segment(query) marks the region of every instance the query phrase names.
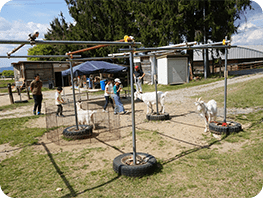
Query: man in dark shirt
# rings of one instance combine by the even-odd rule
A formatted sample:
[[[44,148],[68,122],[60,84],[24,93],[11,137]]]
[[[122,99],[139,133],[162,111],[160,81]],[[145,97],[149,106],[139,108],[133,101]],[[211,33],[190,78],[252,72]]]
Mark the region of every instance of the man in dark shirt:
[[[41,107],[42,99],[43,99],[41,90],[42,86],[42,80],[41,82],[39,74],[36,74],[35,76],[35,80],[32,81],[30,85],[30,89],[33,95],[34,101],[34,107],[33,114],[36,115],[36,110],[38,107],[38,110],[37,115],[41,115]]]
[[[141,69],[140,71],[139,66],[135,66],[135,70],[133,76],[134,74],[136,89],[136,91],[140,91],[141,94],[142,92],[142,79],[145,75],[145,74]]]

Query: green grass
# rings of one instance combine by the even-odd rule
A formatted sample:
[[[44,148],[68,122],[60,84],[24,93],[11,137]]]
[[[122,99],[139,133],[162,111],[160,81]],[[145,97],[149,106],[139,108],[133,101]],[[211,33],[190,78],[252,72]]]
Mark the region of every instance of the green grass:
[[[11,84],[16,82],[14,81],[16,80],[0,80],[0,87],[7,87],[9,83]]]
[[[239,108],[258,107],[262,107],[263,105],[263,88],[262,90],[263,83],[263,79],[261,78],[257,79],[230,85],[227,86],[227,107],[230,108]],[[210,100],[211,99],[215,99],[217,102],[219,107],[223,107],[224,103],[224,88],[222,87],[207,93],[202,93],[202,95],[196,96],[194,97],[202,97],[206,101]]]
[[[216,150],[212,150],[207,148],[188,150],[182,152],[181,156],[168,161],[164,160],[158,160],[158,167],[152,175],[147,175],[141,178],[131,178],[123,176],[118,176],[112,169],[112,162],[106,160],[100,159],[89,161],[97,153],[105,151],[105,148],[97,147],[84,149],[76,153],[66,151],[62,151],[55,154],[51,154],[48,149],[48,145],[42,145],[44,151],[39,151],[33,150],[29,147],[24,148],[21,153],[17,156],[12,157],[1,162],[0,167],[1,174],[0,176],[1,186],[5,193],[12,197],[35,197],[36,193],[40,197],[122,197],[126,196],[131,197],[234,197],[253,197],[258,194],[262,187],[262,179],[263,173],[262,160],[263,144],[262,141],[248,144],[240,152],[234,152],[220,153]],[[89,163],[101,163],[105,164],[104,168],[97,171],[89,170]],[[62,192],[56,192],[57,187],[63,188]],[[256,135],[250,135],[252,140],[256,139]],[[142,131],[139,135],[145,135],[146,131]],[[244,137],[236,137],[241,141]],[[153,133],[148,132],[150,136]]]
[[[39,117],[37,116],[30,116],[32,117],[27,117],[8,119],[1,119],[0,122],[0,144],[8,143],[12,146],[18,145],[22,145],[22,146],[35,144],[39,141],[35,138],[37,137],[41,137],[46,131],[46,129],[36,128],[30,128],[26,126],[24,126],[25,123],[33,119],[35,119]]]
[[[3,191],[11,197],[78,197],[82,198],[89,197],[208,197],[230,197],[234,198],[245,197],[255,197],[262,188],[263,168],[262,164],[263,142],[263,111],[257,111],[250,114],[233,116],[236,121],[249,126],[239,133],[235,133],[218,140],[208,135],[202,136],[207,146],[202,148],[198,147],[191,149],[182,148],[182,152],[169,159],[157,159],[158,165],[154,173],[140,178],[131,178],[117,175],[112,168],[112,161],[97,156],[103,156],[105,150],[117,148],[113,141],[108,143],[113,147],[102,148],[91,145],[85,145],[82,150],[74,151],[63,151],[63,149],[52,154],[49,150],[47,145],[38,145],[39,149],[34,149],[29,146],[22,149],[20,153],[0,162],[0,184]],[[36,137],[43,135],[45,129],[28,129],[24,124],[35,117],[20,118],[0,120],[0,144],[9,142],[13,145],[31,145],[36,143]],[[262,101],[254,102],[255,96],[246,96],[253,94],[263,94],[258,89],[262,87],[262,80],[258,79],[241,85],[234,85],[229,92],[229,98],[245,97],[242,107],[251,106],[262,107]],[[138,130],[136,134],[140,141],[151,141],[152,150],[164,151],[168,146],[173,148],[173,144],[165,140],[158,131],[152,131]],[[225,143],[232,144],[228,152],[221,151]],[[102,168],[95,170],[90,169],[90,164],[100,164]],[[231,149],[240,144],[239,150]],[[212,97],[223,97],[215,93]],[[57,192],[58,186],[64,190]]]
[[[10,110],[18,108],[22,106],[32,106],[32,105],[34,102],[33,98],[32,100],[28,100],[28,102],[26,103],[16,103],[8,105],[2,106],[0,106],[0,111],[6,110]]]

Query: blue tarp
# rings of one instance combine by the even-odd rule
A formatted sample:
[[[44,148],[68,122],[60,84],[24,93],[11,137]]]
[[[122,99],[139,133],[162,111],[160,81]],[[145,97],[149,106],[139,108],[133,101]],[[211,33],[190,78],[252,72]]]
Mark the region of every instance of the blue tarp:
[[[103,61],[88,61],[74,67],[73,68],[73,76],[90,75],[88,74],[99,73],[112,73],[123,72],[127,70],[127,68],[114,64]],[[70,74],[70,69],[68,69],[61,72],[62,76],[66,76]]]

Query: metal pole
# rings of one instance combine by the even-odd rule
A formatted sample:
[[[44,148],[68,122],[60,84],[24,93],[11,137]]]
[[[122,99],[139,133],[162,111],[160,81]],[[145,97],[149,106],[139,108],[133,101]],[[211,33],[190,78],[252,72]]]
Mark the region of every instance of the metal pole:
[[[204,77],[206,80],[207,76],[207,59],[206,56],[207,58],[206,49],[203,49],[204,55]],[[206,29],[204,24],[204,44],[206,44]],[[205,22],[205,7],[204,5],[203,12],[203,19]]]
[[[227,55],[228,51],[226,47],[225,49],[225,70],[224,74],[225,80],[225,84],[224,91],[225,89],[224,94],[224,123],[226,123],[226,116],[227,100],[227,74],[228,76],[227,71]]]
[[[158,106],[158,100],[157,85],[157,71],[156,73],[157,63],[156,56],[154,53],[153,57],[154,69],[154,80],[155,86],[156,100],[156,107],[157,115],[159,115]]]
[[[132,115],[132,130],[133,146],[133,160],[135,166],[136,164],[136,142],[135,125],[135,114],[134,97],[134,88],[133,71],[133,53],[131,50],[130,55],[130,75],[131,91],[131,99]],[[131,49],[131,46],[130,47]]]
[[[117,45],[128,46],[132,44],[133,45],[141,45],[141,42],[125,42],[107,41],[75,41],[69,40],[71,41],[59,40],[35,40],[33,44],[43,44],[60,45],[58,44],[65,45],[71,45],[69,44],[77,45],[115,45],[113,46]],[[0,44],[28,44],[32,45],[32,41],[26,40],[0,40]]]
[[[72,59],[69,59],[70,61],[71,76],[71,80],[73,93],[73,99],[74,107],[75,115],[76,129],[79,130],[78,123],[77,111],[76,106],[75,93],[74,82],[73,78],[73,74],[72,61],[73,63]]]
[[[62,81],[63,93],[64,98],[65,96],[64,83],[64,77],[62,76],[62,72],[61,75]]]

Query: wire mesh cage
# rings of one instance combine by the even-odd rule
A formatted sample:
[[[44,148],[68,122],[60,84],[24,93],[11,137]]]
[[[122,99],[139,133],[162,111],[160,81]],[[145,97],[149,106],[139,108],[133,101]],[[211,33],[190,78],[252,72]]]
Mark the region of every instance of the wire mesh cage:
[[[68,99],[64,99],[66,103],[62,105],[63,109],[63,113],[64,117],[60,116],[57,116],[57,105],[49,105],[45,104],[46,120],[46,127],[49,132],[47,132],[47,139],[50,141],[60,145],[65,145],[93,143],[100,141],[108,141],[117,140],[121,138],[120,127],[120,119],[119,114],[115,115],[113,108],[109,105],[106,112],[103,111],[103,108],[105,101],[102,97],[101,99],[89,100],[82,100],[81,111],[89,118],[85,124],[93,126],[93,130],[92,135],[87,138],[83,139],[75,140],[68,139],[63,136],[63,130],[68,127],[72,126],[76,126],[76,119],[75,115],[74,104],[72,100]],[[91,112],[93,112],[91,120]],[[78,117],[78,125],[80,120]]]

